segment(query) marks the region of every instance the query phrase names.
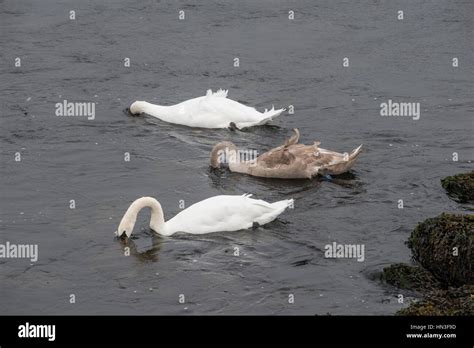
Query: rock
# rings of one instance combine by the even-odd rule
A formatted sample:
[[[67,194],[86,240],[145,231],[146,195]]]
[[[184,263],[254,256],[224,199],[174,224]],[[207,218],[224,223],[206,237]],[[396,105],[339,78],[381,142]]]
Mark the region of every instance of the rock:
[[[474,255],[473,251],[474,237],[474,215],[441,213],[438,217],[426,219],[424,222],[418,224],[412,233],[407,243],[408,246],[412,251],[414,259],[420,263],[424,268],[428,270],[439,280],[446,285],[458,286],[474,283],[473,265]]]
[[[436,290],[426,295],[422,301],[411,303],[409,307],[400,310],[395,314],[399,315],[410,316],[470,316],[474,315],[474,286],[470,285],[465,285],[459,288],[450,288],[447,290]]]
[[[441,180],[442,186],[447,192],[450,197],[456,201],[463,203],[474,203],[474,170],[473,172],[458,174],[453,176],[449,176]]]
[[[429,272],[418,266],[413,266],[401,263],[396,264],[384,268],[381,278],[388,283],[401,289],[406,289],[424,292],[440,288],[441,286],[440,282]]]

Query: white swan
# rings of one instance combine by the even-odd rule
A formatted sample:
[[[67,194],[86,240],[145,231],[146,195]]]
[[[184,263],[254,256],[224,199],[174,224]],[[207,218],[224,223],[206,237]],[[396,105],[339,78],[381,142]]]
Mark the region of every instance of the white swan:
[[[127,237],[131,236],[139,211],[146,207],[150,207],[151,211],[150,228],[160,235],[169,236],[177,232],[183,232],[193,234],[202,234],[223,231],[234,231],[251,228],[254,223],[261,225],[271,222],[287,208],[293,205],[294,199],[283,200],[273,203],[269,203],[265,201],[250,198],[251,194],[246,194],[241,196],[233,195],[220,195],[209,198],[194,204],[179,213],[171,219],[165,222],[162,208],[159,202],[152,197],[143,197],[134,201],[130,206],[123,217],[116,232],[116,236],[122,236],[124,233]]]
[[[130,107],[130,112],[133,114],[145,113],[170,123],[185,125],[190,127],[213,128],[220,128],[235,127],[239,129],[247,127],[262,125],[270,121],[281,114],[286,109],[271,109],[262,113],[253,108],[227,98],[228,90],[221,89],[214,93],[209,89],[205,96],[195,98],[170,106],[164,106],[156,105],[143,101],[135,101]]]

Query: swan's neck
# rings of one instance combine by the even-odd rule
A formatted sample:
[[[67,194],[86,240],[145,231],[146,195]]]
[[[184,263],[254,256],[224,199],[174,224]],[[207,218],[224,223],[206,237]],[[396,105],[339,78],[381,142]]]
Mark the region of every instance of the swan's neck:
[[[172,106],[166,106],[158,105],[147,103],[146,102],[143,106],[143,111],[147,114],[157,117],[165,121],[170,121],[176,118],[176,110],[174,105]]]
[[[252,164],[253,163],[245,160],[247,159],[242,158],[242,157],[237,148],[234,144],[230,143],[229,150],[227,154],[228,158],[227,159],[230,171],[235,172],[247,174],[251,173],[250,172],[250,168]]]
[[[237,153],[237,149],[235,145],[231,142],[227,141],[223,141],[216,144],[211,151],[210,162],[211,167],[216,168],[220,167],[220,164],[224,162],[228,162],[231,153],[232,154]]]
[[[251,166],[257,162],[253,162],[242,161],[238,150],[236,146],[231,142],[227,141],[223,141],[215,145],[211,152],[211,158],[210,163],[211,167],[216,168],[220,167],[220,163],[226,162],[229,166],[230,171],[242,173],[249,174]]]
[[[143,197],[136,200],[132,203],[123,217],[122,222],[130,222],[133,228],[139,212],[144,208],[148,207],[151,208],[150,228],[156,232],[163,235],[167,235],[166,230],[166,224],[165,224],[163,211],[160,203],[155,199],[151,197]]]

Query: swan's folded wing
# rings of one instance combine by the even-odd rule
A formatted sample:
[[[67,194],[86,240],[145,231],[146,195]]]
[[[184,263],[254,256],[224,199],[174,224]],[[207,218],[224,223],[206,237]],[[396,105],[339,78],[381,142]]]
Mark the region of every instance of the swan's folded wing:
[[[261,165],[270,168],[274,168],[283,165],[290,165],[295,162],[296,158],[291,152],[287,149],[283,147],[283,148],[274,149],[259,156],[258,159],[257,165]]]
[[[263,215],[267,214],[273,210],[271,204],[264,201],[252,199],[247,196],[231,196],[223,195],[209,198],[193,205],[178,214],[173,218],[166,222],[167,228],[177,231],[200,234],[222,231],[234,231],[248,228]]]
[[[208,89],[206,93],[206,96],[222,97],[226,98],[228,93],[228,90],[219,89],[218,91],[214,92],[213,93],[211,89]]]
[[[300,135],[299,130],[296,128],[293,129],[294,133],[291,137],[287,139],[283,145],[285,146],[294,145],[298,143]]]
[[[221,123],[228,127],[230,122],[236,123],[258,121],[261,117],[261,115],[255,108],[247,106],[230,99],[221,97],[214,94],[209,94],[199,100],[197,115],[198,114],[205,119],[213,119],[213,122],[217,123]]]

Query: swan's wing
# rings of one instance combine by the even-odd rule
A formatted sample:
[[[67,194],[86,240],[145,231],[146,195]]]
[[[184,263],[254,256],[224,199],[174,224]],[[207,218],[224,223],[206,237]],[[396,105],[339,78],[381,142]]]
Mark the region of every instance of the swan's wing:
[[[302,155],[293,148],[309,148],[305,145],[299,144],[286,147],[282,147],[275,149],[263,154],[257,158],[257,162],[256,166],[249,166],[249,174],[262,177],[283,178],[310,178],[312,175],[306,159],[311,154],[306,154]]]
[[[228,93],[228,90],[219,89],[219,90],[213,93],[211,89],[208,89],[206,93],[206,96],[222,97],[226,98]]]
[[[225,127],[229,125],[231,121],[235,123],[254,122],[261,120],[262,116],[255,108],[247,106],[233,100],[221,96],[219,91],[215,93],[208,93],[205,97],[201,97],[197,106],[196,112],[196,116],[206,120],[215,124],[220,124]]]
[[[282,165],[286,165],[291,166],[296,160],[296,156],[292,153],[285,147],[274,149],[263,154],[258,157],[257,164],[269,168],[274,168]]]
[[[240,196],[222,195],[209,198],[193,205],[178,214],[166,223],[166,228],[173,231],[178,231],[196,234],[200,234],[221,231],[233,231],[250,228],[254,222],[262,221],[262,218],[267,218],[276,210],[273,204],[260,200],[253,199],[248,196]]]
[[[220,90],[214,93],[209,89],[205,96],[199,97],[186,101],[174,106],[180,116],[186,122],[180,122],[190,126],[212,128],[223,128],[228,127],[233,123],[239,128],[248,127],[265,123],[276,117],[282,113],[284,109],[272,110],[261,113],[254,108],[242,104],[236,101],[227,98],[227,90]]]
[[[270,163],[281,162],[288,164],[289,157],[287,152],[293,145],[297,145],[300,136],[299,129],[293,129],[294,133],[291,137],[285,140],[284,144],[281,145],[275,148],[270,150],[259,157],[262,161],[268,163],[270,166]],[[304,147],[306,145],[298,145],[297,148]]]
[[[284,145],[266,152],[257,158],[257,165],[252,171],[253,175],[261,176],[287,178],[309,178],[317,174],[321,167],[328,166],[339,162],[339,156],[336,158],[333,153],[326,153],[314,145],[295,144],[291,145]],[[295,136],[293,141],[297,140]],[[341,160],[343,155],[340,154]]]
[[[350,153],[339,153],[334,151],[323,149],[319,147],[320,142],[315,142],[314,145],[310,145],[298,144],[299,133],[295,128],[295,134],[289,139],[285,141],[285,144],[264,153],[257,158],[257,166],[249,168],[249,174],[264,177],[287,178],[309,178],[317,174],[340,174],[351,169],[355,162],[361,150],[362,145],[355,149]]]
[[[296,128],[293,129],[294,133],[290,138],[285,141],[284,146],[287,146],[297,144],[299,140],[300,134],[298,129]]]
[[[311,157],[315,155],[317,151],[315,147],[308,145],[300,144],[296,144],[290,145],[282,145],[267,152],[262,154],[258,157],[258,161],[267,166],[273,167],[279,164],[283,164],[290,165],[300,160],[306,160],[306,158]],[[297,134],[291,137],[293,138],[288,139],[287,142],[298,142]]]

